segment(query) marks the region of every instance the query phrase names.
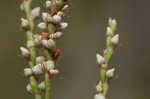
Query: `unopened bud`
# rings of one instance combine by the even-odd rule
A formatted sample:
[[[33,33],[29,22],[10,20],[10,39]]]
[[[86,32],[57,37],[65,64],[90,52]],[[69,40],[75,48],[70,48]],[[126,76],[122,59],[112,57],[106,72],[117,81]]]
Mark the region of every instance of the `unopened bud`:
[[[60,24],[60,29],[62,29],[62,30],[67,28],[68,27],[68,23],[64,22],[63,22],[61,23]]]
[[[31,15],[34,19],[35,18],[40,16],[40,7],[37,7],[31,10]]]
[[[21,18],[21,26],[24,28],[28,27],[29,23],[29,21],[27,19]]]
[[[50,74],[56,75],[59,74],[59,70],[57,69],[52,69],[51,71],[50,69]]]
[[[46,3],[46,7],[49,8],[50,8],[51,4],[51,1],[47,0]]]
[[[59,16],[63,16],[65,14],[61,11],[60,11],[56,14]]]
[[[62,32],[56,32],[55,34],[56,38],[60,38],[63,34]]]
[[[27,76],[31,76],[32,74],[32,69],[28,68],[25,68],[24,70],[24,74],[27,78]]]
[[[24,57],[28,57],[30,54],[29,50],[27,48],[21,47],[20,48],[21,52]]]
[[[115,69],[113,68],[111,69],[106,72],[106,76],[110,78],[112,78],[114,75]]]
[[[67,8],[70,6],[66,4],[67,5],[63,6],[62,10],[64,11],[68,9]]]
[[[105,99],[104,95],[101,93],[99,93],[95,95],[94,98],[95,99]]]
[[[32,68],[32,70],[35,75],[39,75],[43,74],[43,65],[42,64],[38,64]]]
[[[42,42],[43,46],[44,46],[50,49],[51,48],[55,47],[55,43],[54,40],[50,39],[48,40],[42,40]]]
[[[45,57],[43,56],[39,56],[37,57],[36,58],[36,64],[41,64],[45,61]]]
[[[54,15],[53,18],[53,22],[56,23],[60,23],[62,19],[59,15]]]
[[[38,27],[43,30],[47,28],[47,24],[43,22],[42,22],[38,24]]]
[[[45,82],[43,80],[38,86],[39,89],[44,90],[45,90]]]
[[[56,32],[55,34],[51,34],[49,37],[52,39],[58,39],[64,34],[61,32]]]
[[[43,21],[48,22],[52,21],[52,18],[50,14],[46,12],[44,12],[43,11],[42,16]]]
[[[119,44],[119,34],[116,34],[113,38],[112,36],[111,42],[112,44],[117,45]]]
[[[50,60],[48,62],[47,60],[44,64],[45,67],[48,71],[54,69],[54,65],[55,67],[54,62],[55,61]]]
[[[106,32],[108,35],[112,35],[113,33],[112,34],[112,29],[109,27],[108,26]]]
[[[96,89],[98,92],[102,92],[102,90],[103,90],[101,81],[97,84]]]
[[[34,44],[37,46],[41,44],[42,36],[37,34],[35,35],[34,36]]]
[[[30,84],[29,83],[26,87],[27,92],[32,93],[32,88]]]
[[[105,61],[104,57],[97,53],[96,55],[97,63],[100,65],[104,63]]]

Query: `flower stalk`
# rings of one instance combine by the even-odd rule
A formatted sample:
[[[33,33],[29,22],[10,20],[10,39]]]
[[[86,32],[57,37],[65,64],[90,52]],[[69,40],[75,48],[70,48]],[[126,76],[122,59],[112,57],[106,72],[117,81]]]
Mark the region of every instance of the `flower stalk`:
[[[106,99],[108,94],[109,86],[109,85],[111,78],[113,78],[115,70],[114,68],[110,69],[107,68],[109,68],[108,66],[110,65],[110,61],[113,55],[115,50],[119,43],[119,34],[115,34],[117,25],[117,23],[115,19],[109,18],[108,25],[106,33],[106,49],[105,49],[102,57],[101,55],[97,53],[96,56],[97,62],[100,68],[100,80],[96,87],[97,93],[94,98],[97,99]]]

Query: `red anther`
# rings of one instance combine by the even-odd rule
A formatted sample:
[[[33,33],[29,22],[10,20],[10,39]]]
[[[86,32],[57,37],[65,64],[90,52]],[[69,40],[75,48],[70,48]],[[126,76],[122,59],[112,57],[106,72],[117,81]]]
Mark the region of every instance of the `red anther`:
[[[57,56],[61,55],[61,52],[59,48],[58,48],[55,50],[54,57],[59,57]]]
[[[45,32],[42,32],[41,34],[44,38],[49,39],[49,34]]]

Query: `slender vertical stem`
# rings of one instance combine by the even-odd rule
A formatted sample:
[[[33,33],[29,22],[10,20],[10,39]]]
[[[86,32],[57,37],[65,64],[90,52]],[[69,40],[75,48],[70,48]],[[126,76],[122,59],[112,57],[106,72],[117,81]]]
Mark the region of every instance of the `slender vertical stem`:
[[[31,10],[31,6],[32,0],[26,1],[24,0],[24,8],[27,20],[29,21],[29,29],[26,33],[27,37],[27,43],[29,41],[33,42],[33,38],[34,26],[34,21],[31,17],[30,14]],[[30,81],[32,89],[35,95],[35,99],[41,99],[41,96],[37,86],[37,82],[35,77],[33,75],[30,77]],[[35,46],[29,48],[30,52],[30,58],[29,65],[31,69],[34,65],[35,66],[36,55],[36,51],[34,47]]]

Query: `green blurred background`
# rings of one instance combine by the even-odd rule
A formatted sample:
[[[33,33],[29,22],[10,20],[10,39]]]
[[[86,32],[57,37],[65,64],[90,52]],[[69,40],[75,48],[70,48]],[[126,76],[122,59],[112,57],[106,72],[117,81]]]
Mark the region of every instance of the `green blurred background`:
[[[105,45],[105,32],[107,24],[107,20],[110,16],[117,19],[119,24],[117,32],[120,34],[121,40],[120,48],[116,52],[113,58],[112,65],[117,68],[117,74],[114,80],[112,80],[109,96],[109,99],[149,99],[150,97],[149,91],[150,87],[150,68],[149,64],[150,60],[150,44],[149,46],[150,38],[150,29],[149,25],[150,21],[150,11],[149,13],[150,5],[149,7],[150,1],[148,0],[71,0],[72,4],[72,8],[67,19],[70,25],[62,39],[58,41],[58,46],[63,50],[63,55],[60,62],[59,68],[61,72],[60,77],[53,78],[52,99],[92,99],[95,92],[94,87],[99,78],[98,68],[96,64],[96,60],[95,55],[97,51],[102,52]],[[33,99],[33,97],[27,93],[25,88],[27,83],[27,79],[23,75],[23,70],[27,65],[26,61],[20,56],[19,46],[24,45],[25,43],[25,34],[20,29],[20,17],[22,17],[22,13],[19,7],[22,0],[0,0],[0,28],[1,32],[0,41],[1,48],[0,49],[0,99]],[[44,0],[35,0],[38,5],[42,5]],[[61,81],[60,78],[64,78]]]

